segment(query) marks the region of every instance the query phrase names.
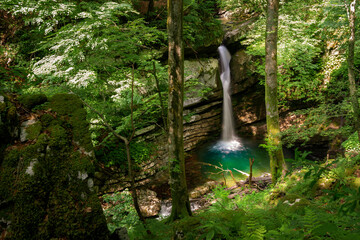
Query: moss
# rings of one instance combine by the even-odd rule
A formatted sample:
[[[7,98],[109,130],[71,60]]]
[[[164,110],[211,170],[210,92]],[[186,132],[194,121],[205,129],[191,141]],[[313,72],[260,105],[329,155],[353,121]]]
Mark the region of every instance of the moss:
[[[40,134],[42,129],[42,125],[39,121],[31,125],[26,128],[27,138],[29,140],[35,140]]]
[[[21,155],[21,151],[17,150],[19,149],[14,149],[6,153],[6,154],[3,161],[3,167],[9,167],[16,168],[18,164]]]
[[[27,95],[23,95],[18,98],[19,102],[25,106],[26,108],[31,109],[38,105],[42,104],[48,101],[48,100],[45,94],[25,94]]]
[[[12,198],[12,187],[15,181],[15,168],[9,167],[5,167],[1,169],[0,170],[0,202],[2,202],[4,201]]]
[[[73,112],[73,116],[71,118],[69,122],[71,123],[73,131],[73,137],[74,141],[79,143],[86,151],[91,151],[93,147],[92,144],[90,135],[88,129],[89,129],[89,125],[87,121],[86,120],[86,113],[85,109],[81,108]]]
[[[10,123],[14,123],[15,120],[16,122],[17,116],[17,112],[16,108],[13,104],[9,103],[7,114],[7,119]]]
[[[5,112],[7,108],[7,106],[5,102],[0,102],[0,113]]]
[[[61,115],[69,115],[71,116],[73,112],[84,107],[80,99],[76,95],[72,94],[55,94],[50,100],[50,108],[58,114]]]
[[[54,111],[61,116],[65,116],[69,118],[69,122],[71,126],[73,134],[73,140],[77,143],[87,151],[91,151],[93,147],[92,144],[90,135],[88,131],[89,125],[86,119],[87,113],[85,109],[83,108],[83,104],[79,97],[73,94],[55,94],[51,99],[50,107]]]
[[[47,205],[45,195],[44,187],[40,185],[35,181],[28,178],[22,180],[21,184],[17,190],[17,192],[14,198],[15,203],[14,212],[13,222],[16,223],[11,225],[11,231],[13,239],[38,239],[39,233],[38,225],[45,219],[46,215],[46,207]],[[42,239],[49,239],[48,237]]]
[[[0,145],[5,144],[7,142],[8,134],[9,136],[7,125],[1,122],[0,123],[0,137],[1,135],[0,141]]]
[[[59,125],[54,125],[56,126],[52,126],[47,130],[50,130],[50,136],[49,147],[53,148],[54,147],[59,149],[60,148],[64,148],[64,150],[69,150],[67,147],[69,146],[70,140],[67,132],[66,129]]]
[[[55,122],[55,118],[50,114],[43,114],[40,118],[40,120],[44,127],[48,127],[49,126],[54,122]]]
[[[81,101],[74,95],[58,94],[53,97],[49,106],[55,113],[57,117],[51,114],[43,114],[36,126],[32,125],[28,132],[34,140],[20,152],[12,151],[6,152],[3,166],[8,166],[0,171],[0,198],[11,197],[14,203],[12,210],[12,222],[9,234],[9,239],[104,239],[108,239],[108,232],[105,219],[96,193],[91,191],[88,186],[88,180],[94,174],[93,157],[83,153],[84,149],[89,152],[93,150],[86,120],[86,112],[82,107]],[[83,146],[79,146],[73,142],[77,142]]]
[[[95,169],[89,156],[83,155],[78,151],[72,154],[70,163],[71,165],[71,169],[76,172],[81,171],[79,172],[85,171],[90,174],[93,175],[95,171]]]
[[[41,152],[44,152],[48,143],[48,139],[49,139],[48,135],[44,133],[41,133],[36,140],[36,143],[27,147],[22,151],[23,153],[24,158],[33,158],[40,155]]]

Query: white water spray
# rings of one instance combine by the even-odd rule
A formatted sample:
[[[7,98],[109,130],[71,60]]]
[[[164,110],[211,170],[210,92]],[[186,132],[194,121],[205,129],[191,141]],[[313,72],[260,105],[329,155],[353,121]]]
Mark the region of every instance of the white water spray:
[[[230,68],[229,63],[230,65],[231,56],[229,52],[225,46],[221,45],[218,49],[220,55],[221,71],[220,77],[222,82],[223,88],[223,112],[222,135],[222,141],[229,142],[236,141],[236,137],[234,129],[233,116],[232,105],[230,91]]]

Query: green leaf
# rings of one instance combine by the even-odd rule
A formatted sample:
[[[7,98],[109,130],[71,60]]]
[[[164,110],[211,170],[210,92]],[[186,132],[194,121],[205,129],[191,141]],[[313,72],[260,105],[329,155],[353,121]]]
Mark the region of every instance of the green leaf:
[[[206,240],[210,240],[213,239],[215,232],[216,231],[212,230],[208,232],[206,236]]]

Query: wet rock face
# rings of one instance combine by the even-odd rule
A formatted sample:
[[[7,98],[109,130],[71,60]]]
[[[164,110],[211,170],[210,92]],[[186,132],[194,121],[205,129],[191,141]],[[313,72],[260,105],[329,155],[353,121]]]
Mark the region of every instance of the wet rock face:
[[[93,163],[94,157],[85,111],[80,100],[75,95],[63,94],[57,94],[46,103],[41,112],[34,113],[35,120],[29,124],[23,124],[26,133],[17,144],[8,145],[5,151],[4,158],[0,168],[0,219],[7,220],[7,239],[50,239],[54,238],[69,239],[108,239],[109,234],[106,223],[93,181],[94,169]]]
[[[185,94],[187,98],[184,104],[184,143],[185,151],[191,151],[201,144],[215,139],[219,137],[221,130],[222,106],[222,87],[219,75],[218,59],[205,59],[200,61],[199,60],[187,61],[185,64],[185,73],[190,72],[193,79],[198,79],[199,83],[195,89],[199,92],[206,92],[205,96],[199,97],[195,97],[190,90]],[[254,57],[247,54],[245,50],[237,50],[233,55],[230,63],[231,73],[231,90],[233,103],[234,117],[237,126],[248,125],[265,118],[264,98],[263,89],[258,83],[259,79],[255,72],[255,66],[253,66]],[[264,132],[250,129],[250,134]]]

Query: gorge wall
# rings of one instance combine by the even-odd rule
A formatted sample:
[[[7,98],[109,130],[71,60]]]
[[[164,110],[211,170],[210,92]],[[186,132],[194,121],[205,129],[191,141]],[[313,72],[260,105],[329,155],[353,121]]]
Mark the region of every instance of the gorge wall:
[[[185,68],[185,85],[186,91],[184,105],[184,148],[187,158],[186,162],[188,171],[187,176],[189,183],[199,182],[201,181],[194,172],[199,171],[200,166],[193,163],[191,156],[198,148],[205,144],[213,142],[220,138],[221,131],[223,95],[222,91],[222,87],[219,75],[219,66],[217,58],[206,58],[202,59],[194,59],[186,60],[184,64]],[[244,49],[236,49],[232,55],[231,66],[232,88],[232,95],[235,123],[237,127],[237,134],[243,136],[256,136],[262,138],[265,130],[265,120],[264,91],[263,86],[259,85],[260,79],[254,71],[254,67],[252,63],[254,57],[247,54]],[[134,141],[145,141],[153,145],[157,146],[152,159],[144,163],[139,167],[143,170],[138,172],[136,180],[138,185],[152,188],[153,186],[167,184],[167,171],[166,167],[167,151],[166,137],[159,126],[153,125],[136,131]],[[130,186],[123,172],[119,171],[111,174],[99,173],[98,178],[100,186],[100,190],[104,193],[124,189]],[[193,184],[189,184],[191,190],[192,186]]]

